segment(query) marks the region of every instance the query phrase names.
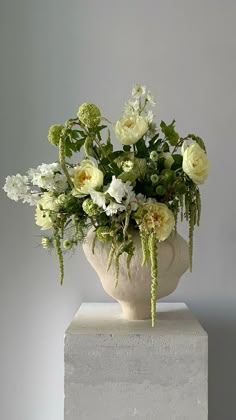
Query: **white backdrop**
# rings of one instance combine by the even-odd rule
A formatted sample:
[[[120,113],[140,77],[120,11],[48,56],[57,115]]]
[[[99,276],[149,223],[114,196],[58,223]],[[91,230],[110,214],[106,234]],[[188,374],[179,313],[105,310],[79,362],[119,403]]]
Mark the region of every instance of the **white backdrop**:
[[[133,83],[140,82],[148,85],[156,97],[158,117],[168,120],[175,117],[180,134],[194,132],[205,138],[211,163],[210,179],[202,189],[203,203],[202,223],[195,236],[194,271],[185,275],[177,291],[170,297],[168,301],[185,301],[199,318],[209,334],[210,420],[234,419],[236,337],[235,332],[236,311],[235,256],[235,160],[236,150],[235,127],[236,77],[236,29],[235,24],[236,2],[228,0],[156,0],[137,1],[45,0],[1,0],[0,26],[1,60],[1,161],[0,170],[2,186],[6,175],[24,171],[43,162],[50,162],[56,159],[56,150],[47,141],[47,131],[50,124],[63,122],[75,113],[79,104],[85,101],[97,103],[107,117],[115,120],[119,116]],[[82,301],[104,301],[109,300],[79,248],[75,256],[67,258],[64,288],[59,287],[56,256],[47,254],[39,246],[39,232],[35,226],[32,209],[12,202],[1,191],[1,224],[0,228],[1,248],[0,312],[1,334],[0,418],[6,420],[63,420],[63,334]]]

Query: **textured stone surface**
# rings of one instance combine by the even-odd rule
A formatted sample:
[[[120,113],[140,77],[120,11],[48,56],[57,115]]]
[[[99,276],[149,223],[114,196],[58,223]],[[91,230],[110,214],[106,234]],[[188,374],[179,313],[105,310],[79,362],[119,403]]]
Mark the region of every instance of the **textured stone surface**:
[[[127,420],[132,418],[150,420],[207,420],[207,366],[208,344],[207,335],[198,322],[192,315],[185,304],[158,303],[157,308],[157,321],[155,329],[151,327],[150,320],[142,321],[128,321],[123,318],[119,304],[113,303],[84,303],[66,332],[65,337],[65,420]]]

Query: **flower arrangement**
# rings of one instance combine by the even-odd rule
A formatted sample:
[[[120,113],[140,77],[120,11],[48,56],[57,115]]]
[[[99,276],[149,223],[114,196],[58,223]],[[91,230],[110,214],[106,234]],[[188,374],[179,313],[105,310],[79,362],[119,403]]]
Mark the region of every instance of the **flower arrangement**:
[[[209,165],[203,140],[192,133],[182,138],[175,129],[175,119],[169,125],[162,121],[159,128],[155,125],[152,108],[155,104],[153,97],[145,86],[135,85],[132,90],[132,98],[126,103],[121,117],[114,125],[103,116],[95,104],[85,103],[80,106],[76,117],[68,119],[64,125],[51,125],[48,134],[49,143],[58,148],[58,161],[50,164],[42,164],[35,169],[30,169],[24,177],[19,174],[7,177],[4,189],[10,199],[36,206],[35,217],[36,224],[50,233],[42,237],[41,244],[46,249],[54,247],[58,256],[60,273],[60,282],[63,283],[64,273],[63,253],[70,250],[86,238],[86,234],[89,228],[93,227],[96,233],[93,247],[96,247],[96,240],[110,243],[110,252],[106,270],[114,263],[116,268],[116,287],[119,276],[119,258],[125,252],[127,256],[127,275],[130,279],[129,266],[135,250],[132,238],[132,229],[138,230],[140,236],[143,256],[142,265],[150,261],[151,267],[151,303],[152,325],[154,325],[158,282],[158,242],[166,240],[173,230],[177,231],[177,222],[180,215],[181,222],[185,218],[189,225],[189,248],[190,270],[192,270],[193,238],[194,227],[200,223],[201,203],[199,187],[207,178]],[[122,146],[119,150],[114,150],[111,138],[111,128]],[[83,152],[84,156],[73,163],[71,157],[78,152]]]

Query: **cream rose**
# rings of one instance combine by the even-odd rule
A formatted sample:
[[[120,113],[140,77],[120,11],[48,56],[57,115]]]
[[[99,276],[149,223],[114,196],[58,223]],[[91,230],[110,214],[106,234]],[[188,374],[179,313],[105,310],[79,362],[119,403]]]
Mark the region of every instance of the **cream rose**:
[[[52,218],[51,220],[50,213],[52,211],[56,211],[59,207],[55,200],[55,196],[54,198],[50,193],[44,193],[38,202],[37,205],[35,216],[35,221],[37,225],[41,227],[41,230],[45,230],[50,229],[53,225]]]
[[[192,180],[195,184],[203,184],[205,180],[206,180],[208,176],[209,166],[209,162],[206,155],[205,151],[196,143],[189,146],[185,147],[183,151],[183,165],[182,163],[183,170]]]
[[[146,228],[150,229],[154,229],[157,240],[163,241],[167,239],[171,233],[174,227],[175,223],[173,212],[163,203],[147,203],[144,207],[147,211],[143,218],[141,225],[143,224],[144,229]]]
[[[148,128],[148,122],[146,118],[138,115],[124,115],[121,119],[116,122],[114,129],[116,135],[120,142],[125,145],[129,145],[134,144],[147,132]]]
[[[79,166],[74,169],[73,179],[74,187],[72,194],[76,196],[83,194],[87,195],[92,190],[101,187],[103,183],[103,175],[102,171],[97,168],[92,161],[88,160],[83,160]]]

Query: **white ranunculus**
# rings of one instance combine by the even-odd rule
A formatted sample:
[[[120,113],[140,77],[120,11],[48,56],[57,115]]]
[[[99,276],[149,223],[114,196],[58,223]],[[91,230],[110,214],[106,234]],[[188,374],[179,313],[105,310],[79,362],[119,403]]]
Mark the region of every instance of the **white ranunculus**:
[[[74,189],[71,193],[76,196],[89,194],[91,190],[102,187],[103,181],[103,175],[102,171],[97,168],[92,161],[88,160],[83,160],[80,165],[74,168],[73,181],[74,185]]]
[[[53,225],[52,218],[51,220],[50,212],[55,211],[57,211],[59,207],[54,196],[46,192],[41,196],[41,197],[37,204],[37,206],[35,216],[35,221],[37,225],[41,227],[41,230],[45,230],[50,229]]]
[[[182,163],[183,170],[192,180],[195,184],[203,184],[206,179],[207,179],[209,170],[209,162],[206,155],[205,151],[196,143],[187,146],[183,152],[183,165]]]
[[[167,239],[171,233],[174,227],[175,221],[173,213],[164,203],[154,203],[148,203],[143,207],[148,211],[144,216],[143,220],[141,223],[141,227],[143,223],[150,231],[154,229],[156,237],[159,241],[163,241]]]
[[[124,115],[121,119],[116,122],[114,129],[116,135],[119,140],[122,144],[127,145],[135,144],[147,131],[149,127],[147,118],[137,115],[139,114],[134,114],[132,115]]]

